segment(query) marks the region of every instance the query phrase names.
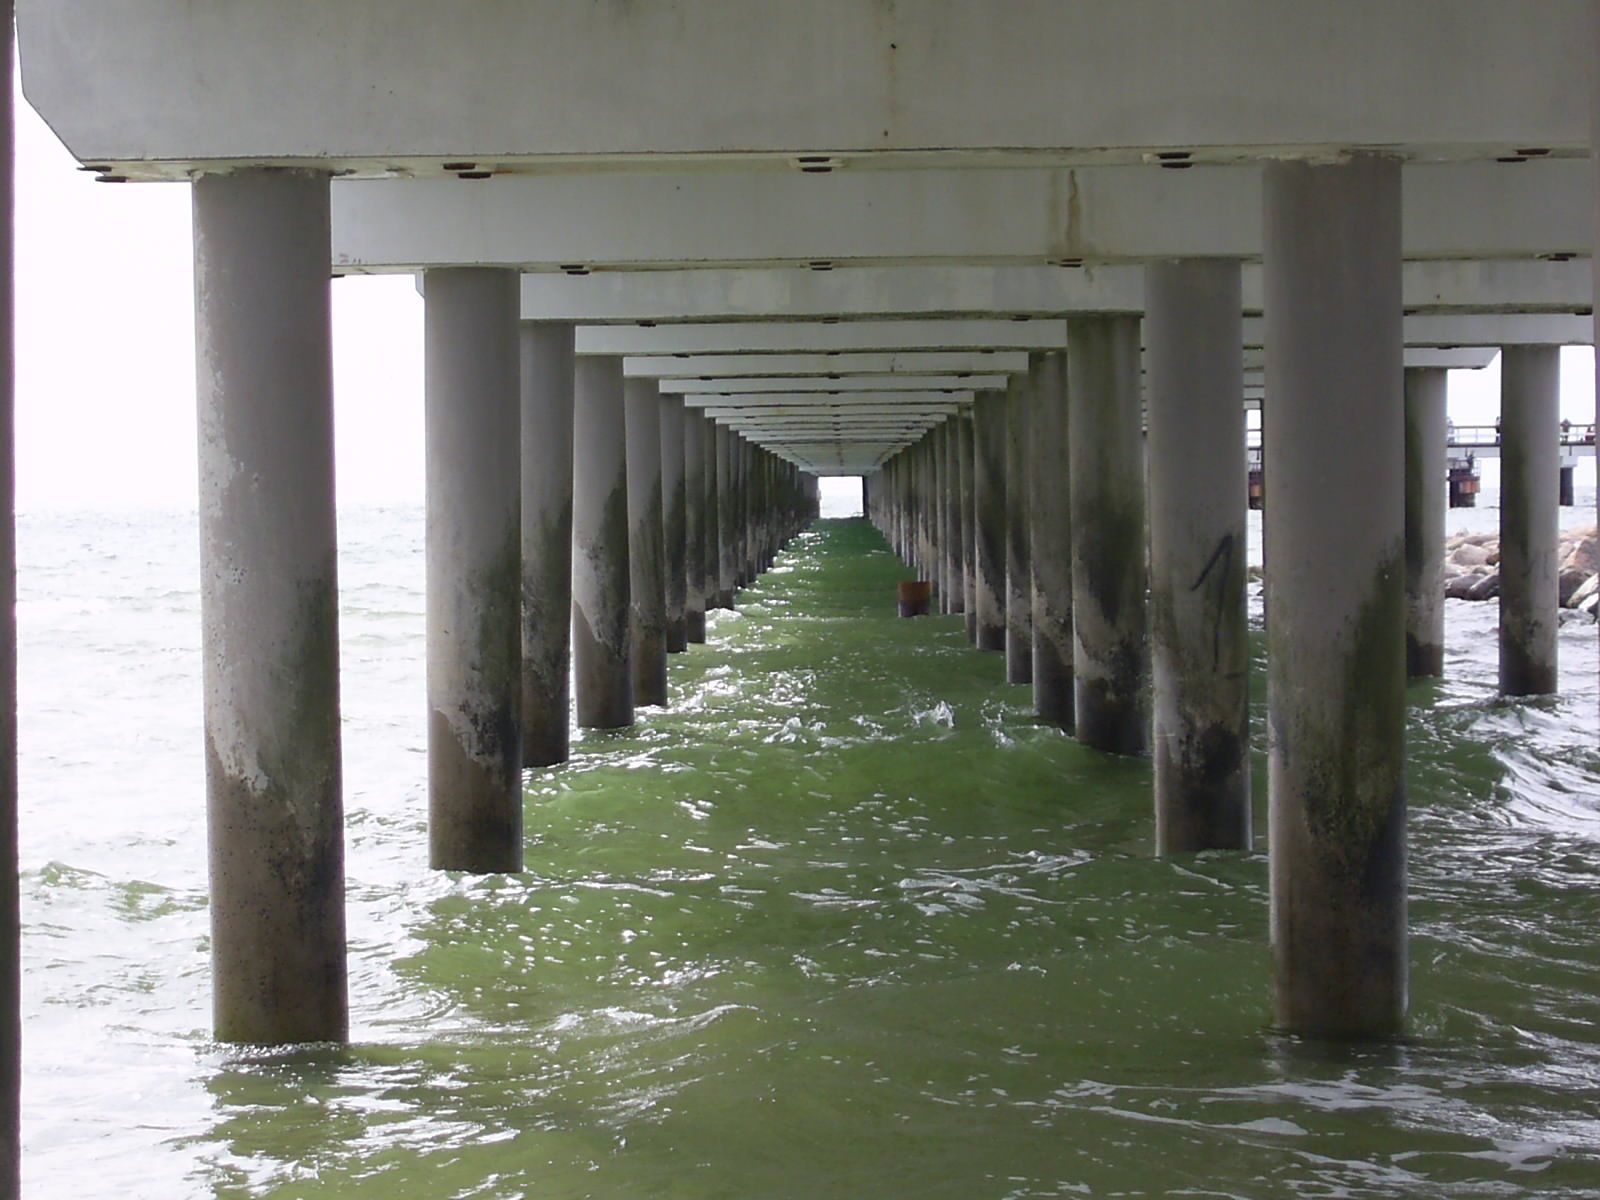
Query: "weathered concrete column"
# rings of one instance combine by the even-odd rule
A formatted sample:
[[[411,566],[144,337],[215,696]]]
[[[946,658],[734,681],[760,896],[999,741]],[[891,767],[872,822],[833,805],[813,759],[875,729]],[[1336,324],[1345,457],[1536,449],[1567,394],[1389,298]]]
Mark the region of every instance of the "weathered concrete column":
[[[976,488],[974,474],[973,418],[969,407],[956,419],[956,435],[960,503],[958,515],[961,544],[963,591],[963,610],[968,641],[977,644],[977,587],[975,533]]]
[[[272,1044],[344,1040],[347,1030],[337,591],[329,289],[329,175],[321,172],[246,170],[226,175],[202,175],[193,183],[193,211],[200,495],[202,631],[214,1030],[223,1041]],[[6,603],[5,687],[14,699],[14,607]],[[6,919],[14,922],[15,842],[8,846]],[[13,501],[10,444],[3,458],[5,504]],[[3,329],[9,347],[12,329],[8,269]],[[4,786],[10,803],[15,790],[14,762],[8,758]],[[4,521],[7,553],[13,552],[12,520]],[[3,381],[9,401],[12,377],[8,352]],[[8,1040],[15,1037],[13,1006],[6,1013]],[[14,704],[3,712],[9,737]]]
[[[521,520],[522,572],[522,766],[545,767],[564,762],[569,757],[574,328],[571,323],[524,322],[521,327]]]
[[[976,645],[980,650],[1001,651],[1006,650],[1006,432],[1007,412],[1004,392],[981,392],[974,402],[974,493],[976,601],[977,614]]]
[[[1018,374],[1010,377],[1006,395],[1006,475],[1005,492],[1006,520],[1006,681],[1017,685],[1032,682],[1032,623],[1031,518],[1029,510],[1028,447],[1032,384],[1028,375]]]
[[[738,583],[737,548],[738,514],[739,510],[735,466],[734,436],[726,426],[717,425],[715,429],[717,482],[718,541],[717,547],[718,587],[717,607],[732,610]]]
[[[425,413],[427,497],[427,651],[430,861],[433,868],[485,872],[518,872],[522,865],[521,724],[522,606],[521,602],[519,273],[500,268],[453,268],[427,272],[425,279]]]
[[[1032,526],[1032,677],[1035,715],[1065,730],[1074,727],[1074,697],[1070,469],[1065,354],[1037,354],[1031,361],[1031,404],[1029,416],[1029,509]]]
[[[685,639],[688,644],[703,644],[706,639],[706,613],[709,597],[706,560],[707,534],[706,423],[696,410],[685,410],[683,414],[684,447],[685,543]]]
[[[624,378],[621,358],[608,356],[578,357],[575,367],[573,542],[573,667],[577,723],[580,727],[604,729],[630,726],[634,719],[630,624],[629,510],[625,446]]]
[[[1509,696],[1548,694],[1557,691],[1559,488],[1560,350],[1559,346],[1509,346],[1502,349],[1501,380],[1502,451],[1500,526],[1500,692]]]
[[[941,427],[944,455],[944,561],[948,593],[945,611],[954,614],[964,614],[966,589],[963,550],[961,515],[965,495],[961,484],[959,432],[960,416],[951,416]]]
[[[1241,271],[1237,260],[1205,259],[1150,263],[1146,268],[1145,362],[1147,371],[1152,701],[1157,853],[1168,854],[1214,849],[1248,849],[1251,843],[1246,572],[1247,477],[1243,393]]]
[[[667,702],[666,578],[665,574],[660,409],[659,387],[653,379],[627,378],[624,387],[629,548],[631,633],[634,705],[664,706]]]
[[[1135,756],[1147,750],[1149,727],[1145,696],[1148,668],[1146,603],[1144,456],[1140,406],[1140,321],[1136,316],[1073,316],[1068,318],[1068,379],[1073,565],[1075,725],[1077,739],[1094,749]]]
[[[684,403],[681,397],[662,395],[659,402],[660,462],[664,543],[666,649],[669,654],[683,652],[687,646],[686,614],[688,589],[687,521],[685,467]]]
[[[1448,460],[1447,419],[1447,371],[1442,368],[1406,368],[1404,372],[1405,435],[1406,656],[1408,677],[1439,677],[1443,672],[1444,622],[1443,570]]]
[[[20,1194],[21,980],[18,862],[16,563],[15,513],[14,362],[14,102],[9,92],[0,101],[0,299],[0,507],[0,680],[0,1196],[12,1200]],[[0,65],[9,77],[14,68],[14,0],[0,0]]]
[[[1265,427],[1268,623],[1270,868],[1275,1022],[1287,1031],[1316,1036],[1380,1036],[1399,1030],[1406,1012],[1404,434],[1399,160],[1358,154],[1337,164],[1269,163],[1264,169],[1265,388],[1272,408]],[[1361,462],[1360,488],[1320,487],[1330,462]]]

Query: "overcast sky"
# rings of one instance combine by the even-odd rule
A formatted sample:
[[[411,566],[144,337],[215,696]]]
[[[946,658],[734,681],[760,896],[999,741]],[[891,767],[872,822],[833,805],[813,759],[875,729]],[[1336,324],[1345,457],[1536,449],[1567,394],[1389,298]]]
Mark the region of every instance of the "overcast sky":
[[[22,512],[45,508],[194,507],[196,493],[192,284],[189,188],[182,184],[99,184],[76,164],[35,112],[20,97],[17,106],[17,346],[18,504]],[[422,495],[422,305],[410,277],[358,277],[332,283],[339,502],[420,502]],[[1451,372],[1451,416],[1459,424],[1492,423],[1498,407],[1498,363],[1483,372]],[[1577,423],[1593,420],[1593,358],[1586,348],[1563,352],[1563,414]]]

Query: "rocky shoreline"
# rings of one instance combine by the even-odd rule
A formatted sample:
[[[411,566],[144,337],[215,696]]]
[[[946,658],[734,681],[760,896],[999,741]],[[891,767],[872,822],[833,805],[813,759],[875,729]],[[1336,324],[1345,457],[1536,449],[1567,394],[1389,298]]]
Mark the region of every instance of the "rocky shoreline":
[[[1562,531],[1558,545],[1559,580],[1558,594],[1564,620],[1588,618],[1593,621],[1600,612],[1600,554],[1594,525]],[[1450,599],[1489,600],[1499,596],[1499,535],[1495,533],[1463,533],[1447,538],[1443,574],[1445,596]]]

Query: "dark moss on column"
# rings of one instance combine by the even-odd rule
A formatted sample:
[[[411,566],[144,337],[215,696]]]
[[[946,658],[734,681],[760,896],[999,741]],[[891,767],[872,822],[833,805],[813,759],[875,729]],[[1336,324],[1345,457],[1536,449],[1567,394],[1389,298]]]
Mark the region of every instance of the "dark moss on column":
[[[1438,677],[1443,674],[1444,611],[1443,576],[1447,461],[1447,372],[1442,368],[1407,368],[1405,372],[1405,471],[1406,502],[1405,523],[1407,616],[1406,643],[1407,674],[1412,678]]]
[[[1560,348],[1555,346],[1506,346],[1502,352],[1502,440],[1500,534],[1500,692],[1509,696],[1553,694],[1558,686],[1559,522],[1558,500],[1559,444]]]
[[[704,644],[706,637],[706,612],[709,596],[706,554],[708,526],[707,506],[708,488],[706,473],[706,424],[698,409],[686,408],[683,415],[685,464],[685,639],[688,644]]]
[[[1075,718],[1072,611],[1072,546],[1065,354],[1053,353],[1033,356],[1029,440],[1029,509],[1032,526],[1032,682],[1035,714],[1043,721],[1070,731]]]
[[[517,272],[497,267],[430,270],[425,279],[427,510],[427,677],[429,701],[429,859],[434,868],[483,872],[518,871],[522,863],[521,729],[522,617],[520,423],[521,396]]]
[[[1006,647],[1006,396],[999,392],[985,392],[978,395],[974,405],[975,568],[977,613],[976,646],[983,651],[1004,651]]]
[[[1241,272],[1236,260],[1201,259],[1152,263],[1146,267],[1145,357],[1148,425],[1152,711],[1157,853],[1249,848],[1252,836],[1249,755],[1249,660],[1246,600],[1246,495],[1245,423],[1240,399],[1243,389]]]
[[[1268,642],[1270,899],[1276,1025],[1298,1035],[1338,1038],[1388,1036],[1402,1029],[1407,1006],[1405,731],[1405,462],[1399,160],[1356,154],[1339,164],[1271,163],[1264,168],[1264,295],[1267,395],[1271,397],[1265,433]],[[1321,487],[1328,462],[1361,461],[1360,488]]]
[[[1140,322],[1136,316],[1083,316],[1068,320],[1069,451],[1071,460],[1075,706],[1075,734],[1085,745],[1111,753],[1130,755],[1146,753],[1149,737],[1144,475],[1140,401]]]
[[[625,453],[622,360],[611,357],[579,357],[575,370],[573,555],[573,668],[577,722],[580,727],[606,729],[630,726],[634,719],[630,626],[629,512]]]
[[[548,767],[568,760],[570,729],[572,481],[574,328],[570,323],[524,323],[520,333],[522,404],[521,442],[522,644],[522,766]]]
[[[628,379],[625,384],[626,459],[629,521],[629,542],[631,645],[635,705],[664,706],[667,702],[667,621],[659,389],[652,379]]]

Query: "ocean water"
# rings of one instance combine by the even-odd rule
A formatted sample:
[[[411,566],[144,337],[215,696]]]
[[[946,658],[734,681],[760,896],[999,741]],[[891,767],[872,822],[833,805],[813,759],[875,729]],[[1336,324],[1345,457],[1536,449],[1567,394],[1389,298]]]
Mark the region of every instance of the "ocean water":
[[[1412,1013],[1409,1038],[1394,1044],[1329,1049],[1268,1033],[1266,863],[1262,853],[1153,859],[1149,764],[1103,758],[1030,721],[1028,689],[1005,686],[998,658],[967,647],[960,618],[894,619],[893,583],[907,574],[863,521],[822,521],[671,670],[672,703],[623,734],[581,736],[571,765],[528,776],[527,871],[512,878],[429,873],[426,865],[421,512],[355,508],[341,513],[342,646],[353,1044],[264,1052],[210,1041],[194,515],[34,513],[20,522],[26,1188],[29,1196],[230,1197],[1420,1197],[1600,1196],[1600,657],[1593,625],[1562,630],[1562,695],[1513,705],[1495,699],[1494,604],[1450,603],[1447,680],[1411,691]],[[1493,528],[1489,508],[1451,514],[1452,527]],[[1257,733],[1265,713],[1260,636],[1255,651]],[[1563,521],[1592,523],[1593,494]]]

